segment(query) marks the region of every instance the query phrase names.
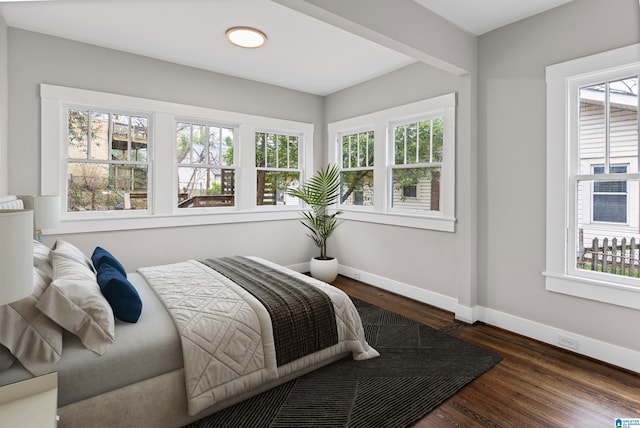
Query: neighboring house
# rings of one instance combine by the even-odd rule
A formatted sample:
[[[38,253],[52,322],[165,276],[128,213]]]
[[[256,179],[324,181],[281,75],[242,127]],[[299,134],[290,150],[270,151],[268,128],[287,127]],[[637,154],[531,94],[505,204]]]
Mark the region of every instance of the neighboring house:
[[[439,211],[440,193],[440,184],[438,178],[420,178],[415,181],[415,184],[404,184],[396,183],[397,191],[394,192],[392,206],[398,208],[413,210],[418,210]]]
[[[580,90],[580,117],[578,150],[580,154],[580,174],[605,174],[605,168],[609,168],[610,174],[638,173],[638,82],[636,77],[611,83],[606,103],[604,85],[585,87]],[[610,246],[612,239],[616,237],[618,246],[624,237],[628,245],[634,237],[636,245],[640,246],[639,214],[640,206],[640,186],[637,180],[604,181],[584,180],[579,182],[578,201],[578,225],[582,232],[577,250],[591,248],[593,239],[597,237],[599,248],[606,237]],[[609,152],[609,161],[607,166],[604,159]],[[637,262],[638,255],[637,249],[633,257]],[[607,126],[609,138],[605,138]],[[604,119],[607,114],[610,121]]]

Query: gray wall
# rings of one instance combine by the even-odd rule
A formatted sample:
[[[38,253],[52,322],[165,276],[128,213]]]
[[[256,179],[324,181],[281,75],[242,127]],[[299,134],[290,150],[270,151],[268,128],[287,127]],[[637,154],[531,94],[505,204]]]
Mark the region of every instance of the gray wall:
[[[9,91],[9,145],[8,193],[35,194],[40,191],[40,111],[39,84],[44,83],[127,95],[311,123],[315,124],[314,147],[316,167],[322,164],[322,143],[324,139],[324,101],[321,97],[129,54],[18,29],[10,28],[8,34]],[[285,265],[308,262],[315,250],[296,220],[262,223],[139,230],[104,233],[73,234],[64,237],[88,253],[97,245],[104,245],[125,261],[126,268],[130,270],[145,265],[224,254],[256,254]],[[49,243],[56,237],[45,238]]]
[[[542,273],[545,269],[546,103],[545,66],[626,45],[640,42],[640,11],[637,0],[575,0],[569,4],[478,37],[478,75],[457,77],[420,63],[329,96],[326,101],[326,119],[330,122],[452,91],[459,92],[456,152],[456,215],[458,222],[455,234],[363,223],[345,223],[338,231],[332,246],[342,264],[426,290],[457,298],[462,305],[476,304],[494,313],[506,314],[515,324],[519,318],[527,320],[526,327],[535,330],[535,322],[546,326],[543,336],[554,328],[633,350],[640,350],[640,335],[627,333],[640,323],[640,315],[637,311],[545,291]],[[476,141],[474,116],[464,111],[467,107],[478,113]],[[477,88],[477,100],[470,85]],[[474,134],[465,139],[466,132]]]
[[[8,137],[8,69],[7,64],[8,34],[8,29],[5,20],[0,15],[0,195],[8,194],[8,145],[7,141]]]
[[[640,42],[640,13],[637,0],[575,0],[569,4],[478,37],[478,69],[459,77],[420,63],[323,98],[19,30],[9,29],[9,143],[9,193],[36,193],[39,189],[39,103],[37,85],[42,82],[119,93],[315,123],[316,127],[315,165],[326,160],[325,123],[454,91],[458,93],[456,159],[456,233],[445,233],[346,221],[329,245],[344,265],[459,300],[465,306],[481,305],[485,308],[635,350],[640,350],[640,335],[630,333],[640,322],[639,312],[544,291],[545,233],[546,106],[545,67],[551,64],[618,47]],[[252,252],[284,264],[303,263],[316,253],[295,221],[71,235],[67,238],[88,251],[100,243],[124,259],[129,270],[144,265],[221,254]]]
[[[468,77],[457,77],[424,64],[418,63],[381,77],[330,95],[326,100],[326,117],[328,123],[453,92],[458,94],[456,137],[456,233],[451,233],[366,223],[347,222],[338,229],[334,241],[330,243],[331,251],[335,252],[341,264],[376,275],[454,298],[462,297],[459,289],[468,290],[474,283],[475,272],[469,270],[470,258],[475,258],[475,251],[468,252],[473,239],[472,213],[474,209],[470,197],[472,192],[466,183],[470,183],[472,170],[469,157],[471,142],[468,137],[470,125],[469,115],[465,113],[465,107],[471,103],[471,96],[465,84]]]
[[[542,273],[545,269],[546,101],[545,66],[640,42],[640,9],[637,0],[576,0],[564,6],[479,37],[479,211],[478,286],[479,305],[632,349],[640,350],[640,335],[632,333],[640,322],[640,312],[623,308],[545,291]]]

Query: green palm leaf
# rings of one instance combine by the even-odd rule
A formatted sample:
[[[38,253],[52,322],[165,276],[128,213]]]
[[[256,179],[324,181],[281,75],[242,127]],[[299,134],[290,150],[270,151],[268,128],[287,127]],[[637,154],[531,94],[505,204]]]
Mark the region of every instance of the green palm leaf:
[[[302,211],[303,218],[300,222],[311,232],[307,234],[316,244],[320,248],[321,254],[321,258],[326,258],[326,244],[329,237],[341,223],[336,217],[341,213],[340,211],[329,213],[329,208],[338,202],[340,186],[340,171],[338,165],[328,165],[325,169],[317,171],[315,175],[297,189],[288,189],[287,194],[298,198],[304,202],[309,206],[310,211]]]

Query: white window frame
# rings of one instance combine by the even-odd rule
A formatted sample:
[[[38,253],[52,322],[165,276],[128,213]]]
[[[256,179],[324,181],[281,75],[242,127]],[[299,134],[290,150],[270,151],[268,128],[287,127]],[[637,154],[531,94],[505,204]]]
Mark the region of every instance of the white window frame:
[[[398,164],[395,163],[395,128],[398,126],[405,126],[412,123],[416,123],[438,119],[442,119],[444,124],[444,115],[437,111],[429,114],[425,114],[397,121],[390,122],[388,128],[387,144],[388,148],[388,175],[389,183],[388,190],[389,194],[388,199],[388,211],[396,213],[409,213],[416,212],[420,215],[437,216],[441,215],[442,211],[420,210],[414,210],[401,207],[393,207],[393,174],[394,170],[421,168],[426,168],[439,167],[444,170],[444,161],[433,161],[431,158],[429,162],[406,163]],[[416,182],[416,191],[419,193],[420,182]],[[446,152],[443,141],[443,160]]]
[[[368,171],[374,171],[376,160],[376,134],[373,125],[360,128],[340,131],[336,133],[336,163],[339,167],[342,181],[342,173],[345,172]],[[363,166],[364,167],[355,166],[357,167],[349,166],[345,167],[343,164],[342,147],[342,140],[344,136],[358,135],[364,133],[368,133],[373,131],[374,137],[374,154],[373,152],[374,160],[373,165]],[[369,211],[373,210],[373,205],[349,205],[341,203],[338,203],[340,209]],[[376,201],[375,190],[373,200]],[[374,190],[375,188],[375,178],[374,180]]]
[[[391,225],[451,232],[455,232],[455,155],[456,93],[450,93],[444,95],[328,124],[328,142],[329,148],[328,159],[330,163],[340,164],[341,150],[339,136],[365,129],[373,129],[375,142],[374,155],[374,204],[370,207],[340,205],[344,219]],[[391,156],[393,142],[389,140],[389,129],[392,124],[437,115],[442,116],[444,137],[443,148],[443,161],[440,188],[440,212],[415,213],[403,212],[390,209],[391,164],[393,160]]]
[[[577,152],[577,115],[578,88],[596,79],[603,80],[638,73],[640,69],[640,43],[606,52],[546,67],[547,99],[547,211],[545,289],[550,291],[636,309],[640,309],[640,279],[583,270],[576,267],[576,260],[577,182],[582,179],[598,179],[595,175],[579,175],[577,156],[571,156]],[[616,174],[620,180],[638,179],[640,174]]]
[[[56,234],[136,229],[291,219],[299,219],[300,206],[272,207],[255,207],[255,131],[262,129],[276,129],[280,132],[300,135],[299,160],[302,172],[301,180],[313,174],[313,124],[239,113],[136,97],[44,84],[40,84],[41,108],[41,194],[60,194],[66,200],[66,167],[67,125],[64,112],[68,106],[87,106],[92,108],[145,113],[150,116],[150,132],[154,139],[150,162],[148,209],[143,212],[132,210],[113,212],[91,212],[81,217],[66,212],[66,203],[61,204],[61,225],[49,232]],[[238,129],[235,155],[236,167],[236,206],[195,209],[178,209],[177,204],[177,186],[176,131],[177,121],[186,121],[222,124]]]
[[[180,167],[190,167],[214,169],[234,169],[234,176],[237,176],[237,158],[236,154],[238,150],[239,130],[237,124],[231,124],[212,121],[203,121],[202,119],[186,118],[177,117],[176,120],[175,136],[177,139],[177,123],[184,123],[189,124],[192,126],[201,126],[223,128],[232,129],[234,142],[233,146],[234,150],[234,157],[232,165],[210,164],[178,164],[176,158],[176,164],[175,173],[178,177]],[[185,210],[208,210],[211,212],[219,212],[228,211],[236,206],[234,202],[234,206],[222,207],[202,207],[178,208],[179,212]],[[178,194],[176,189],[176,197],[175,202],[177,206]],[[234,200],[236,196],[234,193]]]
[[[254,201],[257,201],[257,170],[271,172],[299,172],[300,183],[305,182],[305,169],[303,168],[306,150],[303,149],[303,143],[305,136],[299,132],[293,130],[269,129],[256,129],[254,133],[252,141],[254,149],[254,156],[252,163],[254,170]],[[255,144],[256,134],[260,133],[270,135],[293,137],[298,137],[298,167],[294,168],[256,167]],[[273,210],[286,210],[294,208],[300,209],[303,205],[299,199],[297,204],[285,205],[256,205],[256,209]],[[307,171],[311,171],[309,168]],[[266,157],[265,162],[266,165]]]
[[[147,166],[147,193],[152,194],[153,152],[154,148],[153,121],[153,117],[150,112],[141,110],[128,110],[120,108],[110,108],[98,107],[94,105],[83,105],[75,103],[64,103],[63,108],[61,112],[65,126],[64,131],[63,151],[64,155],[64,172],[60,178],[61,189],[67,189],[68,183],[67,167],[69,163],[78,163],[80,159],[70,159],[68,153],[68,130],[67,126],[69,118],[68,114],[68,110],[85,110],[106,113],[110,115],[117,114],[132,116],[142,116],[148,119],[148,137],[147,158],[146,162],[126,162],[131,165],[135,164]],[[66,214],[78,219],[89,218],[97,214],[104,217],[112,217],[126,215],[134,217],[139,216],[146,215],[150,212],[151,206],[147,197],[147,209],[127,210],[71,212]],[[96,159],[87,159],[87,163],[108,164],[117,164],[121,161],[108,159],[104,160]],[[61,203],[66,207],[67,202],[66,197],[61,197]],[[66,195],[66,191],[64,192],[60,191],[59,195]],[[110,156],[110,147],[108,156]]]

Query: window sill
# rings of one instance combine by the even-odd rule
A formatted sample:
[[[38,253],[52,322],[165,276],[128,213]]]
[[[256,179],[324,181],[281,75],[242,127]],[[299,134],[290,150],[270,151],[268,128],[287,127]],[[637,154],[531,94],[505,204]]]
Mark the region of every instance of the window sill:
[[[428,216],[405,214],[397,214],[379,213],[360,211],[348,211],[344,210],[341,219],[388,225],[430,230],[434,230],[448,232],[455,232],[455,227],[456,219],[454,218]]]
[[[640,309],[640,286],[637,287],[579,277],[572,276],[550,272],[543,272],[545,279],[545,289],[549,291],[615,305],[635,309]]]
[[[164,228],[221,224],[243,223],[300,219],[299,209],[295,209],[277,210],[234,211],[227,213],[215,213],[207,212],[166,215],[125,216],[98,218],[66,219],[61,222],[60,226],[54,229],[43,229],[43,235],[49,235],[83,233]]]

